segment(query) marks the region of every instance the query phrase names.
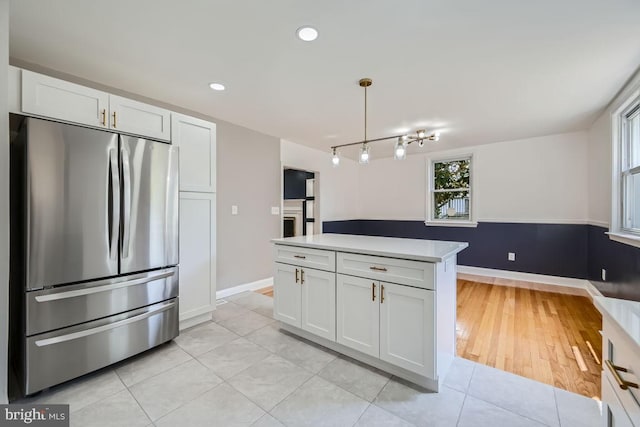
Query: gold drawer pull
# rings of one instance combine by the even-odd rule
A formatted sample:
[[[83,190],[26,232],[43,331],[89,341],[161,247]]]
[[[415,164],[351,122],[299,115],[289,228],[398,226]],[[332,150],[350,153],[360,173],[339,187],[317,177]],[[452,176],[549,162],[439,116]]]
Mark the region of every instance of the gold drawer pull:
[[[113,126],[111,127],[116,128],[116,114],[115,110],[112,114],[113,122]]]
[[[299,279],[299,271],[296,267],[295,272],[295,283],[298,283]]]
[[[376,286],[375,283],[372,283],[372,301],[375,301],[376,296],[375,293]]]
[[[106,109],[103,109],[101,113],[102,117],[102,121],[101,122],[103,126],[106,126]]]
[[[294,258],[302,259],[306,259],[306,256],[298,255],[294,255]]]
[[[614,365],[611,361],[607,359],[605,363],[611,372],[615,380],[618,384],[621,389],[626,390],[630,387],[635,388],[639,388],[638,384],[631,382],[625,380],[621,378],[619,372],[629,372],[626,368]]]
[[[374,271],[388,272],[387,271],[387,269],[383,267],[381,267],[371,266],[370,269]]]
[[[304,284],[304,271],[305,270],[301,269],[301,277],[300,284]]]
[[[382,305],[383,302],[384,304],[384,285],[381,285],[380,301]]]

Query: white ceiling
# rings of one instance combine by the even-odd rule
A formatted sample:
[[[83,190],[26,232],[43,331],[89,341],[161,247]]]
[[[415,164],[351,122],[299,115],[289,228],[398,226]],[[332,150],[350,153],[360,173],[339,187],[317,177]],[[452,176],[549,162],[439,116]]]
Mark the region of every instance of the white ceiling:
[[[286,139],[325,150],[331,145],[356,141],[363,138],[363,90],[356,84],[360,77],[372,77],[375,83],[369,90],[369,138],[385,136],[407,129],[440,129],[444,133],[438,145],[441,149],[586,129],[640,64],[640,1],[634,0],[456,0],[182,0],[66,0],[62,1],[11,0],[10,51],[12,57],[176,105]],[[295,38],[295,30],[306,23],[315,26],[321,34],[317,41],[307,44]],[[213,92],[207,86],[212,80],[226,84],[227,92]]]

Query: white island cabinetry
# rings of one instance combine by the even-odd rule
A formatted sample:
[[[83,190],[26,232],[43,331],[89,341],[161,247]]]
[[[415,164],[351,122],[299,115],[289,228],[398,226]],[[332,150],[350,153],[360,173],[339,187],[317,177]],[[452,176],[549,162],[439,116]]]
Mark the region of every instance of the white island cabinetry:
[[[437,391],[455,354],[456,254],[466,247],[466,243],[360,236],[324,234],[275,240],[274,315],[282,324],[283,329],[428,388]]]

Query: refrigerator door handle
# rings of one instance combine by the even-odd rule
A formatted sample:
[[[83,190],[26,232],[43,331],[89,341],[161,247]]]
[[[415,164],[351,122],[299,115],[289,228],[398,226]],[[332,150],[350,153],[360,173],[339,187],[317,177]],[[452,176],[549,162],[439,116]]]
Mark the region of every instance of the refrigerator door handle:
[[[109,259],[117,259],[118,255],[118,242],[120,223],[120,182],[118,168],[118,157],[117,148],[110,148],[109,151],[110,178],[111,178],[111,223],[109,247]]]
[[[34,341],[36,346],[41,347],[60,343],[85,337],[116,328],[142,320],[164,311],[168,310],[174,307],[178,303],[175,301],[169,302],[159,307],[151,309],[141,314],[133,316],[129,318],[86,330],[71,333],[64,335]]]
[[[123,217],[122,254],[122,258],[128,258],[129,254],[130,238],[131,205],[131,175],[130,160],[129,158],[130,154],[124,140],[121,137],[121,151],[122,165],[123,187]]]
[[[172,270],[170,271],[166,271],[135,279],[99,286],[92,287],[70,291],[55,293],[36,296],[35,299],[38,303],[41,303],[65,299],[111,291],[117,289],[151,282],[173,276],[176,272]]]

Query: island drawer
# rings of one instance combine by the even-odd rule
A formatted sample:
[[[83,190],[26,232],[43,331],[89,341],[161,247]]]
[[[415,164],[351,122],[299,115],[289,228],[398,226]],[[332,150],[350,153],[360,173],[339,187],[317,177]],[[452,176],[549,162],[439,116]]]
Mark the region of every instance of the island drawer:
[[[373,279],[387,282],[412,286],[425,289],[435,290],[435,264],[431,263],[375,256],[338,252],[337,255],[337,272],[342,274]]]
[[[603,362],[604,376],[609,378],[617,396],[631,419],[640,427],[640,387],[640,377],[640,358],[631,344],[630,339],[623,335],[621,330],[608,318],[604,315],[603,320]],[[629,385],[624,389],[616,382],[616,377],[626,382],[635,384],[637,387]]]
[[[294,246],[275,244],[275,261],[288,264],[311,268],[333,272],[336,270],[336,259],[334,251],[316,249]]]

